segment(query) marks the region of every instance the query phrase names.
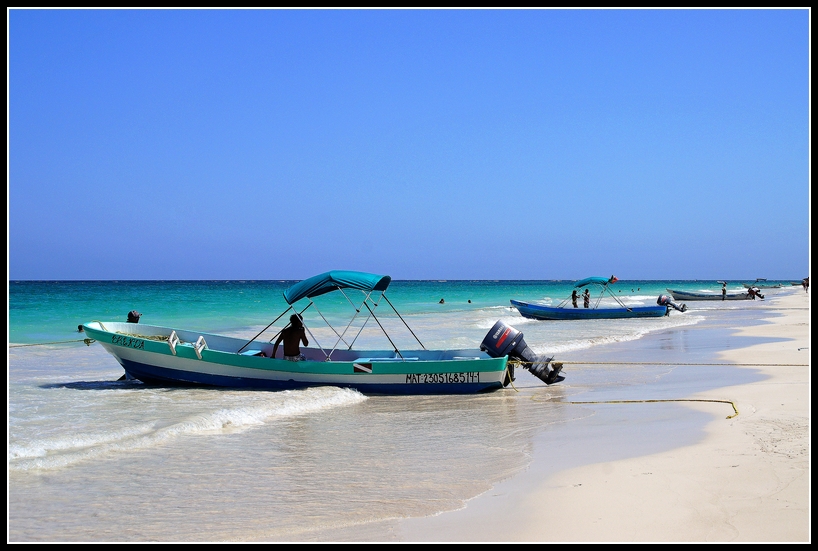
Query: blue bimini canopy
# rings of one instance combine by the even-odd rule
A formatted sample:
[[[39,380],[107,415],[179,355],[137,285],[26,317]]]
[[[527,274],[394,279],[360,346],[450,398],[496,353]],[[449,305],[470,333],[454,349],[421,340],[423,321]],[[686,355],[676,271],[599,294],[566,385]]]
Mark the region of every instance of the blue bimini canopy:
[[[598,284],[603,286],[616,281],[616,278],[612,276],[612,278],[596,277],[590,277],[579,281],[575,283],[575,287],[579,288],[593,283]]]
[[[367,292],[376,291],[385,291],[391,282],[392,277],[361,272],[349,271],[330,271],[304,280],[288,288],[284,293],[284,297],[287,303],[291,305],[301,299],[315,297],[340,289],[350,288],[362,290]]]

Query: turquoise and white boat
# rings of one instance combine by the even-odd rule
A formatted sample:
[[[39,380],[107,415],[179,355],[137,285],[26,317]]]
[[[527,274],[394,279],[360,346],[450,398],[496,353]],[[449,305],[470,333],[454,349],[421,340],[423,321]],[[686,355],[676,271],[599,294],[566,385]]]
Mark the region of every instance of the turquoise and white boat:
[[[523,317],[540,320],[575,320],[661,317],[668,314],[670,308],[666,305],[646,306],[628,306],[620,299],[610,291],[609,286],[619,280],[614,276],[610,278],[598,277],[592,277],[577,281],[574,286],[574,293],[556,306],[551,306],[515,300],[510,301],[511,305],[517,309]],[[590,291],[587,291],[589,296],[587,302],[583,301],[583,296],[576,294],[576,290],[594,285],[600,290],[598,295],[590,298]],[[600,302],[604,298],[606,291],[617,306],[600,306]]]
[[[192,330],[143,324],[137,322],[94,321],[83,324],[85,333],[105,348],[123,367],[126,378],[139,380],[147,384],[269,389],[293,389],[328,385],[354,388],[369,394],[466,394],[502,389],[514,380],[514,367],[519,364],[548,384],[559,382],[561,365],[550,366],[551,359],[535,357],[525,344],[522,333],[498,321],[477,349],[427,350],[406,323],[385,295],[392,277],[361,272],[330,271],[297,283],[284,292],[284,298],[289,307],[260,333],[250,340]],[[291,310],[301,315],[309,308],[318,309],[313,299],[330,292],[342,292],[354,310],[352,319],[341,332],[332,327],[322,313],[320,317],[337,337],[332,346],[320,346],[314,332],[305,324],[305,328],[315,346],[300,348],[306,360],[292,361],[272,357],[274,339],[259,340],[260,336]],[[375,311],[380,304],[387,304],[419,344],[419,349],[399,349],[387,333]],[[389,348],[377,350],[357,350],[352,346],[365,325],[377,324],[390,344]],[[359,303],[351,300],[350,291],[360,291],[364,297]]]

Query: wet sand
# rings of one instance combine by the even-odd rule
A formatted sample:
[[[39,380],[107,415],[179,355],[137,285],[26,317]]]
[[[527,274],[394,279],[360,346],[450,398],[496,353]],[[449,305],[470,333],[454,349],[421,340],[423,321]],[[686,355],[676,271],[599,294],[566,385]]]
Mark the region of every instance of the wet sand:
[[[682,349],[686,363],[709,361],[740,364],[736,367],[714,366],[679,366],[649,396],[619,395],[615,386],[592,392],[579,392],[566,399],[573,401],[608,402],[631,400],[635,402],[584,404],[595,414],[559,433],[542,434],[538,439],[530,468],[468,502],[465,508],[431,517],[401,520],[367,534],[366,540],[468,542],[809,542],[811,538],[810,511],[810,367],[810,352],[809,297],[800,287],[770,291],[764,305],[754,305],[761,319],[753,323],[739,315],[722,328],[693,328],[600,349],[595,355],[621,358],[629,351],[631,361],[659,361],[662,349]],[[706,416],[700,438],[654,454],[650,448],[665,449],[679,423],[699,422]],[[711,377],[715,386],[713,390],[686,392],[686,383],[698,377]],[[723,375],[731,386],[718,385]],[[654,402],[648,400],[681,400],[677,402]]]

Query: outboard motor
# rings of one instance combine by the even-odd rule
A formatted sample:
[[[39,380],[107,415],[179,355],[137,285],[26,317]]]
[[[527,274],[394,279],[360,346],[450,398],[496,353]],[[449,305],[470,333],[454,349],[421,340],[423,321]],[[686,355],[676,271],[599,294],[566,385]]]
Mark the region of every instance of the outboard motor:
[[[481,343],[480,349],[495,358],[508,355],[509,359],[525,363],[521,364],[538,378],[549,385],[564,380],[564,377],[559,375],[562,368],[562,364],[556,364],[552,367],[548,367],[553,358],[547,358],[536,354],[527,346],[522,333],[498,320]],[[508,366],[512,382],[514,380],[513,371],[513,366]]]
[[[681,312],[685,312],[687,310],[687,306],[684,303],[680,306],[674,302],[671,298],[666,295],[660,295],[657,300],[657,305],[665,306],[669,306]]]

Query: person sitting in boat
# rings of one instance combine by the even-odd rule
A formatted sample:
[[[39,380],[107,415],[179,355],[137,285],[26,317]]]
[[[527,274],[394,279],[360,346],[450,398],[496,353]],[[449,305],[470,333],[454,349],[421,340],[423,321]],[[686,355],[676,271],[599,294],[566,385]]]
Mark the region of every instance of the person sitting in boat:
[[[300,342],[307,346],[309,345],[301,317],[297,313],[290,316],[290,324],[282,330],[273,347],[272,358],[275,358],[279,344],[283,341],[283,359],[296,362],[307,360],[300,350]]]
[[[578,295],[576,289],[574,289],[571,296],[572,304],[574,308],[578,308],[577,299],[578,301]]]
[[[589,308],[590,302],[590,291],[586,288],[584,293],[583,294],[583,298],[584,308]]]

